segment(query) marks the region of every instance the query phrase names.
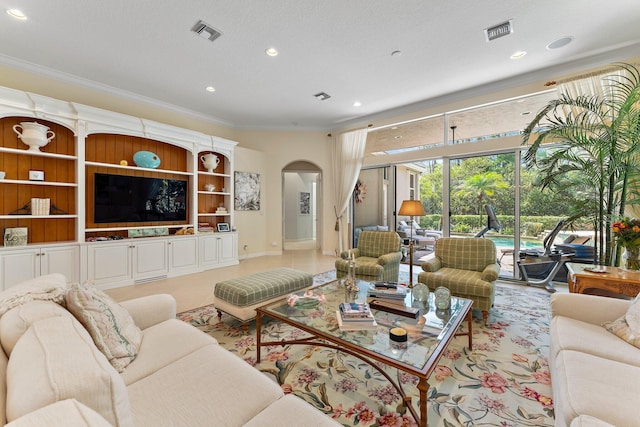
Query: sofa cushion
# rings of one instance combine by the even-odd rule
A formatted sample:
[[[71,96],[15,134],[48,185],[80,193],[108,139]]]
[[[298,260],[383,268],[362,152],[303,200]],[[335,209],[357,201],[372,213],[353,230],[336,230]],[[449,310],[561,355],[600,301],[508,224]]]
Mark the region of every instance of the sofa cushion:
[[[7,391],[6,408],[7,420],[11,421],[60,400],[74,398],[97,412],[115,427],[133,426],[126,387],[123,380],[109,363],[103,354],[98,351],[88,333],[77,320],[71,317],[53,317],[34,322],[17,343],[14,348],[7,367]]]
[[[8,356],[10,356],[15,344],[34,322],[39,320],[46,319],[51,317],[72,316],[69,312],[57,303],[50,301],[32,301],[14,308],[10,310],[0,317],[0,340],[3,349]]]
[[[582,415],[576,418],[571,422],[570,427],[616,427],[608,423],[598,419],[594,417]]]
[[[128,386],[130,402],[136,427],[179,426],[199,426],[234,427],[241,426],[247,422],[255,415],[283,396],[282,390],[276,383],[241,359],[218,345],[212,343],[191,353],[147,377]]]
[[[170,364],[203,347],[217,342],[213,337],[182,321],[175,319],[171,319],[144,330],[139,352],[137,357],[121,374],[125,384],[129,385],[148,376]]]
[[[0,293],[0,316],[13,308],[31,301],[40,300],[47,300],[60,303],[63,301],[67,285],[65,277],[61,274],[56,273],[38,277],[21,283],[6,290]]]
[[[72,284],[65,295],[65,301],[67,308],[84,326],[90,334],[99,350],[103,352],[111,364],[120,372],[136,357],[142,338],[142,333],[136,325],[128,312],[110,297],[100,290],[92,286],[84,286],[77,284]]]
[[[433,291],[439,286],[443,286],[448,287],[452,294],[463,297],[466,295],[472,295],[484,297],[491,297],[494,293],[494,283],[483,280],[481,272],[451,268],[442,268],[433,273],[419,275],[419,280],[426,285]]]
[[[619,427],[637,427],[637,413],[640,400],[640,371],[638,367],[579,352],[568,350],[563,350],[557,355],[552,374],[552,380],[556,425],[570,425],[573,419],[581,415],[591,416]]]
[[[40,427],[44,426],[49,427],[110,427],[111,425],[102,417],[96,412],[74,399],[67,399],[52,404],[29,413],[6,425],[6,427]]]
[[[555,316],[551,322],[550,334],[552,354],[549,355],[552,360],[562,350],[571,350],[578,351],[600,357],[617,361],[623,363],[634,365],[640,368],[640,352],[635,349],[630,345],[609,332],[601,326],[562,316]]]
[[[300,425],[300,420],[304,420],[304,427],[338,427],[343,425],[333,420],[330,416],[325,415],[304,400],[293,395],[286,395],[275,402],[254,417],[242,427],[270,427],[293,426]]]

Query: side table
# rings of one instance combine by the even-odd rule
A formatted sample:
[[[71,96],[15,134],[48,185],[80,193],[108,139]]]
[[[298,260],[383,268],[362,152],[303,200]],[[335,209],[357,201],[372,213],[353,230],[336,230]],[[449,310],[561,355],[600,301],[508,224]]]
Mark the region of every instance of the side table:
[[[568,286],[571,293],[583,293],[587,289],[599,289],[628,296],[634,298],[640,291],[640,272],[632,272],[616,267],[598,266],[607,271],[603,273],[596,273],[585,270],[585,268],[594,267],[593,265],[574,263],[566,263],[568,274]]]

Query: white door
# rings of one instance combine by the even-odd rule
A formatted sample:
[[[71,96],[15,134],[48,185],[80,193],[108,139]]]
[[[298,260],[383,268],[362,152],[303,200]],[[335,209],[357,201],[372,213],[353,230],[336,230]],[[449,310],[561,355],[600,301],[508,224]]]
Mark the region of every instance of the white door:
[[[146,279],[165,275],[168,271],[167,249],[167,241],[164,239],[159,239],[155,240],[150,240],[140,241],[133,243],[133,252],[134,280]]]
[[[0,271],[4,290],[19,283],[26,280],[32,279],[40,275],[40,248],[25,250],[13,250],[9,252],[4,252],[0,257]]]
[[[169,271],[172,272],[178,270],[183,270],[196,269],[198,261],[197,254],[197,237],[180,237],[168,240],[169,258]]]
[[[70,247],[60,247],[44,249],[41,251],[40,260],[40,275],[59,273],[64,275],[68,282],[79,282],[79,272],[77,259],[79,259],[77,246]]]
[[[97,285],[102,285],[107,284],[112,285],[117,284],[124,285],[131,284],[132,276],[130,248],[131,243],[125,242],[117,243],[99,243],[94,246],[90,244],[87,249],[87,280]]]

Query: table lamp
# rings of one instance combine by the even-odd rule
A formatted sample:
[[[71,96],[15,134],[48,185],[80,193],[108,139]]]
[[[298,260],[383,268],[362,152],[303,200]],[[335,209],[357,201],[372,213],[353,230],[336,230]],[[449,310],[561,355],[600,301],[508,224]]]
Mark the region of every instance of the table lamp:
[[[409,267],[410,271],[409,282],[409,288],[413,288],[413,273],[412,269],[413,265],[413,226],[414,216],[423,216],[426,214],[423,207],[421,202],[418,200],[404,200],[402,203],[398,213],[399,216],[409,216],[411,219],[410,225],[409,248]]]

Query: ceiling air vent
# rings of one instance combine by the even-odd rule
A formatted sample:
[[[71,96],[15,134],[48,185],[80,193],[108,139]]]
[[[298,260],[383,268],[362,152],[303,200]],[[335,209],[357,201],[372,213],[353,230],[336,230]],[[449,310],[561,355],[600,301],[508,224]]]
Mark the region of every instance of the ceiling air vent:
[[[500,24],[484,29],[486,40],[488,42],[507,35],[513,33],[512,19],[507,21]]]
[[[318,99],[323,101],[328,99],[332,97],[328,94],[324,92],[319,92],[319,93],[312,95]]]
[[[209,25],[203,21],[199,21],[192,27],[191,31],[199,35],[201,37],[213,41],[223,34]]]

